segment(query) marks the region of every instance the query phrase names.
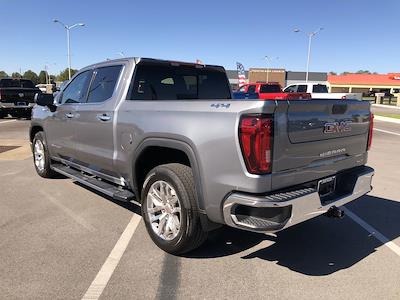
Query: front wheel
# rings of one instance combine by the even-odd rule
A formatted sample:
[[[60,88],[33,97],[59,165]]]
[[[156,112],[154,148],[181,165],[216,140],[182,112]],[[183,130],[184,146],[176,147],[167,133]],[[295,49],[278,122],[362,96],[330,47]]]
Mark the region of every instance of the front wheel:
[[[181,164],[173,163],[158,166],[150,171],[145,180],[145,184],[142,191],[142,213],[148,233],[157,246],[166,252],[177,255],[188,252],[200,246],[207,239],[207,234],[201,226],[199,214],[197,207],[196,195],[193,176],[191,168]]]
[[[56,176],[56,172],[51,169],[51,160],[48,152],[46,140],[43,132],[39,132],[35,134],[32,144],[32,150],[33,154],[34,164],[36,171],[41,177],[48,178],[52,178]]]

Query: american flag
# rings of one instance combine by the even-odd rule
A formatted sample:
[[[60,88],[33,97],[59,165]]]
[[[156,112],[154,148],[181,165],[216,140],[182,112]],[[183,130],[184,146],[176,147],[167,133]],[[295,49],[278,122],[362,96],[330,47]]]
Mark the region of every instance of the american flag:
[[[246,84],[246,78],[244,66],[241,63],[237,62],[236,65],[237,63],[238,78],[239,84],[239,88],[244,85]]]

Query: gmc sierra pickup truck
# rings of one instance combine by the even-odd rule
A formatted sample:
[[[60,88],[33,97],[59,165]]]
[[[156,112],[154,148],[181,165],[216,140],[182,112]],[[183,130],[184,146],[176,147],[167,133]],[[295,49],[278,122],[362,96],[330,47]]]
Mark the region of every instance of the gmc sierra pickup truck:
[[[338,207],[358,198],[370,191],[374,170],[367,166],[367,152],[371,144],[372,132],[372,118],[369,102],[330,100],[305,101],[301,100],[259,101],[233,99],[225,71],[222,67],[142,58],[125,58],[92,65],[80,70],[55,98],[49,94],[38,94],[32,117],[30,132],[35,169],[40,176],[50,178],[59,173],[117,200],[137,203],[141,206],[143,219],[150,236],[160,248],[170,253],[179,254],[195,249],[206,239],[208,232],[224,224],[240,229],[259,232],[276,232],[325,213],[339,218],[343,213]]]
[[[12,78],[2,78],[0,81],[0,118],[2,118],[9,114],[15,117],[22,117],[31,118],[31,111],[34,104],[34,98],[35,94],[41,92],[40,89],[35,87],[32,81],[26,79]]]

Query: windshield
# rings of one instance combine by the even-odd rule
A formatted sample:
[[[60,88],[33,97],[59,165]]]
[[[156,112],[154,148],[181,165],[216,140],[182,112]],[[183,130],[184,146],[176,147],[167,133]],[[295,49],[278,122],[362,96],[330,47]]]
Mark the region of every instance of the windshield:
[[[229,84],[225,72],[223,68],[215,67],[200,67],[193,65],[173,65],[165,63],[151,63],[145,62],[138,65],[137,69],[134,76],[134,82],[131,94],[130,99],[145,100],[172,100],[195,99],[231,99],[231,94]]]
[[[23,79],[1,79],[0,82],[0,87],[5,88],[34,88],[34,85],[32,81]]]

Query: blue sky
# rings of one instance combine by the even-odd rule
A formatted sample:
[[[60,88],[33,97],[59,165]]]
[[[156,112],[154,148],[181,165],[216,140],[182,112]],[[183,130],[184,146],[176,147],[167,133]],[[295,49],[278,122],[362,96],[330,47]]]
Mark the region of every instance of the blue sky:
[[[117,58],[120,50],[128,56],[136,56],[193,61],[199,58],[205,63],[222,65],[229,69],[235,68],[236,61],[242,62],[246,68],[265,66],[264,55],[280,58],[272,62],[272,67],[280,67],[295,71],[305,70],[307,51],[307,38],[305,33],[294,33],[293,29],[297,27],[307,32],[324,26],[324,30],[313,40],[310,71],[356,71],[360,69],[381,72],[400,72],[400,32],[399,28],[400,0],[377,1],[357,0],[251,1],[247,2],[241,1],[204,0],[190,1],[140,1],[46,0],[0,0],[1,23],[0,46],[0,69],[9,72],[31,69],[37,72],[48,62],[51,73],[57,73],[67,66],[66,35],[64,29],[58,24],[53,24],[52,19],[57,18],[68,24],[84,22],[87,26],[72,30],[72,67],[77,68],[109,58]]]

